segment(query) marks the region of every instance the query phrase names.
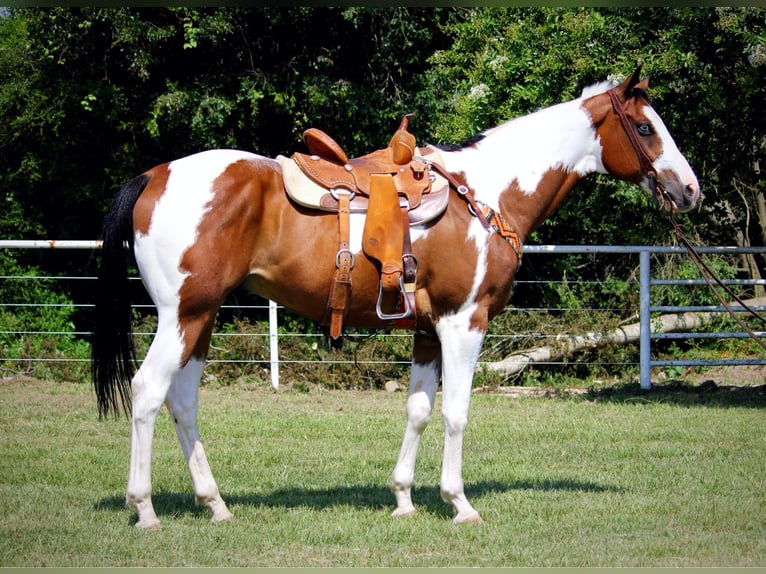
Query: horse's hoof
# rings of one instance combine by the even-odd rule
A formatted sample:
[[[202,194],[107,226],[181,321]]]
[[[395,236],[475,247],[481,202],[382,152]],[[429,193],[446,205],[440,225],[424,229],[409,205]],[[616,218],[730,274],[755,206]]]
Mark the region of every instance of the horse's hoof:
[[[229,522],[233,520],[234,516],[231,512],[227,511],[225,513],[221,513],[218,515],[213,515],[210,521],[214,523]]]
[[[453,518],[453,523],[457,524],[468,523],[476,524],[484,522],[478,512],[474,511],[472,512],[463,514],[459,514]]]
[[[136,529],[155,531],[161,529],[161,525],[159,520],[155,518],[156,519],[140,520],[135,524]]]
[[[416,514],[416,510],[413,506],[413,508],[396,508],[392,513],[392,517],[402,517],[411,516]]]

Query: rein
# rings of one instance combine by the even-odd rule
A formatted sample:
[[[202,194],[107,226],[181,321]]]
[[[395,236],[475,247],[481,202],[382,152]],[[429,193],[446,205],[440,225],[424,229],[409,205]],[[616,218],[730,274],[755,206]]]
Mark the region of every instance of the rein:
[[[748,313],[759,320],[762,324],[766,325],[766,318],[759,314],[742,301],[715,273],[704,261],[697,252],[683,232],[681,225],[670,215],[667,216],[673,228],[673,233],[683,244],[690,256],[692,260],[698,268],[703,278],[722,305],[743,330],[766,351],[766,343],[751,330],[740,317],[738,317],[729,304],[721,294],[719,290],[713,285],[713,281],[724,290]]]

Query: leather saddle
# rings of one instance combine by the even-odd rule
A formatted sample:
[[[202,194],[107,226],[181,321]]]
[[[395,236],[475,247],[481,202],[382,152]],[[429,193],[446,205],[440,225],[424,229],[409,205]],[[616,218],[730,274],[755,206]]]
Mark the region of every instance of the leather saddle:
[[[445,210],[449,196],[447,180],[430,170],[431,161],[439,159],[436,148],[417,149],[415,137],[407,130],[411,114],[407,114],[386,147],[357,158],[350,158],[335,140],[319,129],[311,128],[304,132],[304,140],[309,150],[309,154],[295,153],[290,159],[280,156],[287,193],[295,201],[303,206],[338,213],[340,234],[339,248],[336,257],[336,271],[323,324],[329,324],[331,339],[341,337],[342,325],[351,291],[351,270],[354,264],[353,255],[349,248],[349,213],[366,212],[362,241],[363,253],[379,265],[380,283],[376,311],[379,318],[403,326],[412,326],[416,315],[414,295],[418,262],[412,253],[409,227],[412,221],[419,223],[437,217]]]
[[[420,203],[422,195],[430,191],[432,182],[428,175],[428,165],[415,157],[415,137],[407,131],[408,122],[412,114],[408,114],[403,119],[400,125],[387,147],[357,158],[349,158],[340,146],[326,133],[316,128],[311,128],[305,131],[303,137],[310,154],[295,153],[292,157],[305,174],[319,185],[329,190],[343,190],[371,198],[372,192],[371,174],[388,174],[392,176],[398,194],[408,199],[410,209],[415,209]]]

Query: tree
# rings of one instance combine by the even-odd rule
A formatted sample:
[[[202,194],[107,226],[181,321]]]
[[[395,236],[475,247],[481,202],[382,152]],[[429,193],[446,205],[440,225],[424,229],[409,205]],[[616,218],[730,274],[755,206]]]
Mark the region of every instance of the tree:
[[[764,245],[763,224],[755,215],[762,212],[764,183],[757,168],[763,163],[765,120],[762,110],[766,88],[766,11],[761,8],[472,8],[447,24],[447,32],[454,40],[450,46],[431,55],[427,87],[420,95],[426,116],[433,118],[431,132],[437,142],[458,141],[503,121],[578,95],[581,88],[596,81],[623,77],[639,65],[652,76],[650,97],[700,178],[705,199],[699,212],[687,216],[704,244],[731,244],[746,235],[753,244]],[[540,228],[531,240],[540,243],[665,243],[670,241],[670,230],[660,213],[650,208],[650,200],[634,186],[598,176],[580,185],[554,216]],[[622,262],[611,263],[603,258],[577,273],[590,279],[607,279]],[[573,259],[554,262],[560,272],[575,271]],[[520,280],[533,270],[522,267]]]
[[[762,170],[765,132],[766,10],[760,7],[646,8],[239,8],[22,8],[9,10],[0,21],[0,185],[3,190],[0,232],[4,237],[93,238],[99,235],[101,220],[115,189],[131,176],[158,163],[211,147],[239,147],[271,156],[299,149],[302,130],[314,125],[332,134],[354,155],[385,144],[404,112],[416,112],[412,128],[420,141],[457,142],[502,121],[575,96],[590,83],[629,74],[639,63],[652,77],[651,98],[700,177],[705,199],[700,210],[688,216],[703,243],[764,245],[766,216]],[[540,243],[635,243],[671,241],[667,224],[636,187],[596,177],[582,185],[531,239]],[[555,265],[557,271],[601,280],[623,272],[627,261],[602,258],[586,268],[565,259],[523,266],[521,278]],[[763,260],[746,261],[752,275],[763,269]],[[37,255],[23,254],[32,264]],[[83,265],[79,260],[58,265]]]
[[[446,43],[437,26],[445,11],[416,9],[248,8],[87,8],[39,8],[12,10],[9,17],[1,20],[3,51],[0,57],[0,120],[9,127],[0,140],[0,182],[18,210],[3,232],[34,236],[89,238],[97,236],[101,219],[114,189],[135,173],[161,162],[211,147],[238,147],[269,155],[291,152],[300,145],[301,132],[313,124],[337,134],[350,151],[359,153],[386,140],[407,108],[412,92],[418,88],[418,47],[428,53]],[[55,197],[56,209],[38,209]]]

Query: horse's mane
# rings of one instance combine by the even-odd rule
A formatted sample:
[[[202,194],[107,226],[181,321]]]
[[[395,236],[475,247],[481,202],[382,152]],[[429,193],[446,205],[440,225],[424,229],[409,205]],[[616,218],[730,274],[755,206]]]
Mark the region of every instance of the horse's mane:
[[[586,87],[582,90],[581,99],[584,99],[603,93],[612,88],[616,86],[610,81],[606,80]]]
[[[495,128],[489,128],[466,140],[456,144],[452,143],[439,144],[437,147],[443,151],[458,151],[477,143],[484,139],[488,131],[490,131]],[[580,98],[585,99],[605,92],[616,86],[611,81],[605,80],[583,88]]]
[[[437,146],[440,150],[449,152],[450,151],[458,151],[462,149],[470,146],[477,143],[486,137],[485,131],[475,135],[464,141],[457,144],[452,143],[442,144]]]

